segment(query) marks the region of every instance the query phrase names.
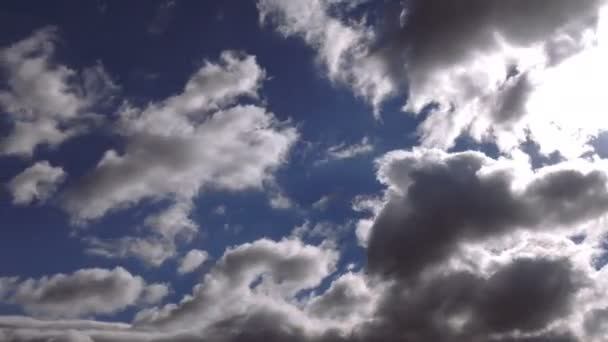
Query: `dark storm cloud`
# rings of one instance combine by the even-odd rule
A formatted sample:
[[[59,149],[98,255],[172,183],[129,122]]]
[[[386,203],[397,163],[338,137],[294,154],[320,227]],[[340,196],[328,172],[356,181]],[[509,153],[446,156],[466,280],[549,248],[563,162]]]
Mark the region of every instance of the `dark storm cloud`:
[[[600,170],[585,172],[574,169],[560,169],[538,175],[520,191],[513,191],[513,185],[517,180],[512,169],[499,169],[481,174],[482,167],[498,163],[480,154],[473,152],[446,154],[425,151],[420,156],[410,152],[404,156],[384,159],[380,172],[385,174],[385,181],[404,192],[392,196],[374,224],[369,242],[368,259],[370,271],[398,275],[407,277],[416,275],[427,266],[445,259],[464,240],[477,240],[502,234],[520,227],[532,229],[548,229],[597,216],[608,210],[608,193],[606,174]]]

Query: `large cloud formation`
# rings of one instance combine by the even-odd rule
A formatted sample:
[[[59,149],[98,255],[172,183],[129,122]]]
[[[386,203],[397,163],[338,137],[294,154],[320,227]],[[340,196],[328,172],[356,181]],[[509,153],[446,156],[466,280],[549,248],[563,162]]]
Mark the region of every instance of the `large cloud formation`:
[[[189,241],[199,228],[189,217],[194,198],[204,189],[217,189],[236,191],[262,187],[272,180],[273,171],[285,162],[289,149],[298,137],[297,130],[285,122],[281,122],[262,107],[252,104],[237,104],[243,97],[256,101],[261,83],[265,78],[265,73],[252,56],[234,52],[223,52],[218,63],[207,62],[191,76],[181,93],[140,108],[125,104],[119,113],[116,131],[125,138],[126,144],[123,151],[108,150],[92,171],[70,185],[63,195],[63,206],[76,223],[84,223],[101,217],[112,210],[118,210],[135,205],[144,200],[168,200],[170,205],[163,211],[146,218],[144,224],[150,228],[151,235],[144,237],[124,237],[117,240],[106,241],[93,238],[87,240],[91,246],[89,253],[110,257],[134,256],[151,265],[158,266],[176,254],[175,239],[182,238]]]
[[[563,101],[553,111],[549,100],[586,65],[596,66],[602,55],[600,1],[516,0],[409,1],[390,5],[379,28],[366,19],[346,20],[358,7],[339,0],[289,1],[259,0],[262,22],[274,24],[282,34],[299,36],[318,50],[317,57],[332,81],[350,86],[378,110],[382,102],[405,86],[409,88],[408,109],[416,111],[435,102],[420,128],[423,146],[389,152],[377,160],[377,177],[386,189],[378,196],[356,197],[353,208],[370,216],[359,221],[356,233],[367,254],[366,264],[342,267],[336,242],[329,238],[315,246],[302,241],[304,235],[329,235],[304,225],[288,237],[276,241],[265,238],[229,247],[187,296],[176,302],[142,308],[129,323],[104,323],[93,320],[96,316],[119,311],[132,304],[157,302],[169,291],[164,284],[142,285],[143,281],[123,270],[88,270],[36,280],[0,277],[0,299],[19,306],[27,313],[55,318],[44,320],[20,316],[0,317],[0,341],[163,342],[245,342],[268,341],[325,342],[602,342],[608,329],[608,275],[605,224],[608,212],[608,163],[587,153],[589,139],[603,129],[601,120],[582,127],[563,114]],[[255,99],[264,74],[253,57],[227,51],[218,63],[207,62],[190,80],[181,93],[138,109],[126,103],[115,128],[126,138],[124,150],[108,151],[95,168],[66,192],[62,203],[75,221],[85,222],[145,200],[166,200],[171,205],[144,221],[153,231],[151,237],[125,237],[110,241],[90,239],[90,252],[110,256],[143,255],[157,265],[176,252],[175,238],[190,236],[198,227],[189,217],[196,195],[208,187],[235,190],[261,187],[279,165],[298,134],[260,106],[239,104],[242,97]],[[480,152],[446,152],[463,131],[480,141],[496,141],[502,156],[492,158]],[[538,143],[542,154],[558,150],[567,160],[538,168],[516,147],[528,137]],[[138,289],[126,297],[108,298],[117,284]],[[602,108],[597,102],[585,101],[594,112]],[[560,129],[554,135],[546,113]],[[89,316],[92,320],[56,319]],[[77,288],[72,283],[93,284]]]
[[[494,141],[506,153],[529,139],[539,143],[542,153],[549,154],[556,151],[566,157],[576,157],[591,150],[590,141],[608,127],[608,123],[602,118],[602,85],[592,80],[606,77],[606,31],[602,13],[603,0],[587,0],[575,2],[566,0],[504,1],[465,0],[456,2],[419,0],[387,3],[379,19],[364,18],[356,21],[350,14],[353,6],[343,1],[286,1],[260,0],[258,4],[263,22],[273,22],[280,34],[300,36],[315,49],[330,79],[351,87],[354,92],[368,100],[378,113],[384,101],[394,95],[407,94],[406,111],[428,113],[419,129],[422,143],[431,147],[450,148],[463,133],[479,142]],[[573,88],[573,84],[586,85]]]

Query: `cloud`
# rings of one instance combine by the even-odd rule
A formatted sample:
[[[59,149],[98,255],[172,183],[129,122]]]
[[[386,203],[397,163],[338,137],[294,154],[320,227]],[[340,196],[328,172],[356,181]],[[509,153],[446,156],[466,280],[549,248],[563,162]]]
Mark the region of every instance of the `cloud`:
[[[279,241],[260,240],[228,249],[192,292],[178,303],[143,310],[138,313],[133,325],[113,324],[90,321],[38,321],[23,317],[0,318],[0,331],[18,341],[28,341],[31,335],[43,340],[51,338],[65,339],[66,334],[82,335],[96,341],[227,341],[279,341],[326,342],[401,341],[404,336],[441,342],[474,341],[600,341],[603,335],[599,335],[591,317],[601,317],[601,310],[608,303],[602,295],[608,284],[605,270],[593,270],[587,261],[569,255],[573,250],[583,251],[587,248],[573,243],[565,249],[561,242],[545,239],[541,241],[526,240],[536,252],[522,258],[516,243],[506,249],[514,252],[513,257],[506,258],[491,245],[478,244],[489,253],[487,257],[474,257],[473,262],[483,266],[490,258],[497,262],[484,272],[474,268],[467,270],[453,266],[451,259],[461,257],[456,255],[445,259],[445,268],[433,274],[419,274],[414,282],[395,279],[369,277],[366,272],[341,274],[331,281],[326,289],[318,286],[335,270],[336,251],[319,246],[304,245],[301,241],[292,238]],[[551,250],[550,256],[543,256],[540,249]],[[308,289],[314,291],[306,295],[300,294]]]
[[[346,145],[342,143],[335,145],[329,147],[326,152],[327,160],[341,160],[353,158],[373,152],[374,147],[369,141],[369,137],[364,137],[361,142],[351,145]]]
[[[219,322],[267,307],[268,310],[291,311],[296,310],[284,301],[288,298],[293,298],[299,291],[317,286],[334,269],[338,254],[334,250],[305,245],[296,239],[287,239],[277,242],[263,239],[227,250],[200,285],[196,287],[193,294],[184,298],[180,304],[169,304],[158,310],[148,310],[138,314],[138,325],[152,327],[166,327],[172,329],[181,329],[191,324],[195,324],[202,329],[207,328]],[[200,317],[206,317],[203,321]]]
[[[133,275],[119,266],[111,270],[96,268],[82,269],[70,274],[57,274],[36,279],[32,278],[13,282],[5,299],[6,302],[19,305],[27,313],[35,316],[55,318],[72,318],[103,314],[112,314],[123,310],[129,306],[136,304],[142,295],[146,294],[146,301],[155,303],[163,296],[158,296],[159,290],[165,285],[148,285],[141,277]]]
[[[112,259],[135,258],[150,266],[159,267],[168,259],[175,257],[177,251],[177,247],[174,241],[152,235],[142,237],[132,236],[125,236],[118,238],[102,239],[94,237],[87,237],[83,239],[86,245],[86,254],[93,255]]]
[[[325,211],[328,207],[333,199],[334,196],[330,194],[326,194],[328,195],[324,195],[312,204],[312,208],[316,210],[323,211]]]
[[[605,163],[582,161],[561,164],[532,171],[527,162],[503,159],[495,160],[477,152],[447,153],[436,150],[416,149],[412,151],[398,151],[389,153],[379,161],[379,179],[390,188],[390,196],[374,224],[368,244],[369,266],[371,270],[409,276],[418,274],[422,269],[449,256],[462,240],[483,240],[512,232],[520,228],[534,230],[555,230],[603,216],[608,209],[608,193],[606,167]]]
[[[605,56],[602,33],[599,29],[601,0],[588,0],[574,5],[568,1],[538,1],[532,4],[526,1],[471,1],[459,5],[438,1],[412,1],[405,10],[407,18],[402,28],[396,28],[395,39],[386,43],[385,51],[389,61],[404,60],[402,74],[407,74],[410,92],[407,109],[416,112],[431,102],[439,103],[439,109],[432,111],[419,128],[424,145],[449,148],[461,134],[466,134],[480,142],[496,142],[500,149],[508,152],[529,138],[538,143],[542,153],[547,154],[557,151],[571,159],[591,150],[588,142],[606,127],[603,120],[594,119],[601,102],[593,84],[588,84],[591,75],[603,75],[607,71],[600,62]],[[588,119],[574,118],[574,113],[589,115]],[[443,24],[430,26],[428,19]],[[578,90],[572,90],[571,84],[580,84]],[[587,120],[593,120],[593,125],[587,124]]]
[[[71,137],[86,132],[91,125],[102,120],[101,116],[95,115],[93,111],[95,106],[105,101],[117,88],[100,64],[85,69],[80,72],[53,61],[58,38],[57,29],[53,27],[46,27],[35,32],[27,38],[0,50],[0,68],[6,73],[5,87],[0,90],[0,108],[7,114],[13,126],[11,132],[0,141],[0,154],[11,155],[31,156],[39,145],[54,147]]]
[[[179,266],[177,272],[181,275],[193,272],[195,270],[203,263],[207,260],[209,256],[207,252],[201,250],[193,249],[188,252],[180,261]]]
[[[174,199],[178,202],[191,200],[204,188],[214,188],[234,191],[259,187],[267,180],[271,179],[271,172],[283,162],[290,147],[297,137],[296,130],[280,122],[263,108],[253,105],[231,105],[242,96],[255,97],[260,83],[264,77],[264,72],[256,63],[254,57],[224,52],[219,64],[208,62],[192,76],[181,93],[158,103],[151,103],[143,109],[127,106],[120,114],[120,128],[128,142],[123,153],[113,150],[107,151],[94,170],[69,187],[64,196],[64,207],[77,222],[99,218],[109,211],[134,205],[144,199]]]
[[[568,0],[508,1],[493,0],[489,1],[470,0],[454,3],[438,0],[421,0],[384,3],[374,10],[369,6],[350,8],[342,1],[321,0],[284,2],[269,0],[259,0],[258,7],[262,22],[271,23],[283,35],[300,37],[317,52],[318,58],[331,81],[346,85],[373,105],[377,115],[386,99],[396,95],[408,96],[404,110],[418,115],[422,121],[417,130],[423,146],[450,149],[461,135],[465,135],[480,143],[496,143],[502,152],[509,153],[528,140],[536,141],[542,154],[547,155],[557,151],[567,158],[576,158],[594,149],[589,142],[608,127],[601,113],[603,106],[600,80],[608,74],[603,62],[607,57],[604,0],[586,0],[575,4]]]
[[[394,95],[398,88],[400,82],[388,74],[390,70],[385,67],[383,61],[370,53],[371,43],[374,39],[375,33],[366,27],[363,22],[349,21],[330,15],[330,11],[339,7],[342,11],[340,1],[329,1],[325,0],[303,1],[260,0],[257,2],[261,23],[272,23],[280,33],[286,36],[299,36],[309,45],[316,49],[318,59],[330,80],[338,84],[349,86],[354,92],[372,105],[376,114],[379,114],[381,104],[388,98]]]
[[[8,188],[13,197],[13,204],[18,205],[28,205],[35,201],[44,202],[57,190],[57,186],[65,180],[66,174],[61,167],[52,167],[48,161],[40,161],[15,176],[8,184]]]
[[[293,208],[294,204],[290,198],[283,193],[282,193],[280,189],[276,189],[271,192],[269,199],[269,204],[271,208],[279,210],[283,210]]]

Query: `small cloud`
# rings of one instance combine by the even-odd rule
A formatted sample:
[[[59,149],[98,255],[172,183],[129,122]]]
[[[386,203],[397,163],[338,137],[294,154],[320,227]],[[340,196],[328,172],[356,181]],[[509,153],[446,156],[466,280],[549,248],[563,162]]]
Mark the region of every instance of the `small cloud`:
[[[315,210],[324,211],[327,209],[331,202],[333,198],[333,196],[329,194],[323,196],[318,200],[312,204],[312,206]]]
[[[282,193],[281,192],[277,192],[270,195],[272,196],[269,199],[269,205],[274,209],[278,209],[283,210],[292,208],[294,205],[292,201],[286,196]]]
[[[181,260],[179,264],[178,271],[177,269],[178,274],[182,275],[193,272],[195,270],[199,267],[209,258],[208,252],[196,249],[193,249],[186,254]]]
[[[349,145],[343,142],[336,145],[331,146],[327,149],[325,153],[325,157],[317,162],[317,164],[321,164],[326,163],[330,161],[337,160],[342,160],[349,159],[361,156],[370,153],[374,151],[374,147],[367,136],[362,138],[361,142]]]
[[[218,205],[213,211],[214,214],[217,215],[224,216],[226,213],[227,209],[225,205]]]

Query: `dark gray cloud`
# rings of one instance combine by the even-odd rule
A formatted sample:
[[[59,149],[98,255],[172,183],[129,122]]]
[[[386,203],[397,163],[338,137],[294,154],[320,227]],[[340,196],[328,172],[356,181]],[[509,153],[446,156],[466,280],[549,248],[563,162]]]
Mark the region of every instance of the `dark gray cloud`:
[[[551,229],[599,216],[608,210],[608,189],[606,185],[607,177],[603,170],[582,171],[575,168],[555,169],[549,172],[540,172],[525,184],[522,189],[514,190],[517,180],[516,170],[511,167],[488,169],[492,166],[499,166],[499,162],[474,152],[447,154],[436,151],[424,151],[419,154],[415,152],[384,159],[381,163],[381,173],[387,183],[401,192],[393,194],[373,226],[369,242],[368,256],[369,268],[374,272],[395,274],[408,277],[415,276],[426,267],[447,257],[456,249],[460,241],[482,239],[500,235],[518,228],[537,229]]]
[[[491,52],[499,48],[500,38],[517,46],[528,46],[544,41],[560,32],[579,34],[598,20],[598,9],[603,0],[585,0],[574,2],[567,0],[517,0],[511,1],[489,0],[466,0],[457,2],[440,0],[416,0],[404,2],[403,12],[393,11],[388,14],[401,16],[401,20],[388,20],[394,25],[393,30],[387,29],[388,38],[384,39],[379,47],[378,53],[383,54],[390,66],[402,68],[389,74],[399,77],[406,75],[403,68],[407,68],[407,73],[414,81],[426,75],[474,58],[476,54]]]

